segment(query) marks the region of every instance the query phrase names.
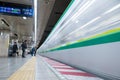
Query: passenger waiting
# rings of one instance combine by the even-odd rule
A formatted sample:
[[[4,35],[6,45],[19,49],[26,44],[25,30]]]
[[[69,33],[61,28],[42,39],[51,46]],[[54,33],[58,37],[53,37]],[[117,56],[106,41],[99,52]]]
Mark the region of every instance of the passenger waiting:
[[[27,48],[27,40],[26,40],[22,43],[21,48],[22,46],[22,57],[25,58],[25,51]]]
[[[14,41],[13,50],[13,55],[17,55],[16,54],[19,56],[17,43],[15,42]]]
[[[36,56],[36,47],[33,47],[31,51],[31,55],[34,56]]]

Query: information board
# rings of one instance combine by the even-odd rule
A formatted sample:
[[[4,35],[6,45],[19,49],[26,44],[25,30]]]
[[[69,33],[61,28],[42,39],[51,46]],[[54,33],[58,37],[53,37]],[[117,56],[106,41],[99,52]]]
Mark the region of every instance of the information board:
[[[8,15],[21,16],[32,17],[33,15],[34,10],[33,10],[32,6],[28,5],[18,4],[13,3],[3,2],[0,1],[0,13],[3,14]]]

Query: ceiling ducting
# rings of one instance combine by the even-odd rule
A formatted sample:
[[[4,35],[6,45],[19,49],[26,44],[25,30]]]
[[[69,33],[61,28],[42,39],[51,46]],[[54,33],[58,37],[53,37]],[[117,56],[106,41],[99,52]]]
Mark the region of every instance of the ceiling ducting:
[[[6,20],[2,19],[1,20],[6,26],[10,27],[10,26]]]

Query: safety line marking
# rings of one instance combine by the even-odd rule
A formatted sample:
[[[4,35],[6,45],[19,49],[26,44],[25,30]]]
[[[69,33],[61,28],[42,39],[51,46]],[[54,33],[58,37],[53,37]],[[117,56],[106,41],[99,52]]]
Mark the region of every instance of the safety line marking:
[[[49,58],[43,57],[42,57],[45,61],[55,69],[65,77],[69,80],[104,80],[100,78],[99,78],[96,76],[92,74],[79,70],[76,69],[72,67],[67,65],[53,60]],[[56,64],[55,65],[55,63],[56,63]]]
[[[94,77],[96,77],[91,74],[83,72],[67,72],[61,71],[59,72],[63,74],[70,75],[81,76]]]
[[[36,63],[36,59],[37,58],[33,57],[31,59],[26,62],[23,66],[14,73],[12,73],[14,74],[10,76],[7,80],[35,80],[35,71],[36,65],[35,67]]]

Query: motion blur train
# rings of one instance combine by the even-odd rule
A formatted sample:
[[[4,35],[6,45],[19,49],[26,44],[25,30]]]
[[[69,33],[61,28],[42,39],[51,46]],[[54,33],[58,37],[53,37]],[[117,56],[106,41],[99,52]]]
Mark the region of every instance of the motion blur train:
[[[38,53],[43,56],[45,56],[64,63],[79,69],[85,70],[86,71],[92,73],[109,80],[120,80],[120,54],[120,0],[71,0],[71,2],[64,12],[63,14],[56,24],[54,28],[50,34],[42,45],[38,50]]]

